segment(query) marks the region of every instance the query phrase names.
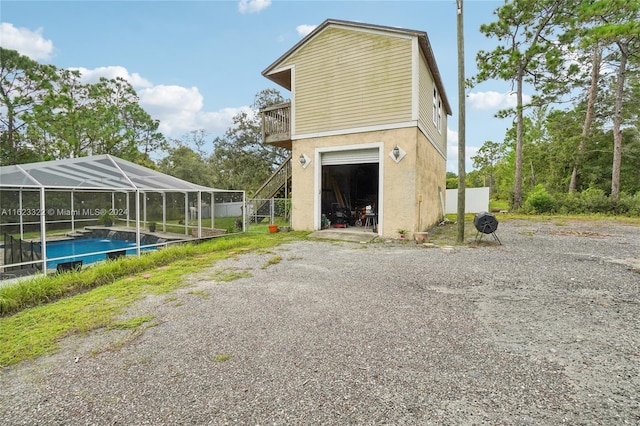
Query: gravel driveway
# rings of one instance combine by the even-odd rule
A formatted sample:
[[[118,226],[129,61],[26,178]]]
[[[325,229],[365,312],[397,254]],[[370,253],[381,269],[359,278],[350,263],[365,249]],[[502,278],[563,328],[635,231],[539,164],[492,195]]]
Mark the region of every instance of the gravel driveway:
[[[133,337],[126,331],[105,330],[66,340],[58,354],[4,369],[0,375],[0,417],[2,424],[215,424],[518,424],[640,424],[640,227],[606,222],[550,222],[504,221],[496,232],[503,243],[445,250],[397,242],[356,243],[306,240],[281,246],[270,252],[241,254],[189,278],[190,285],[170,295],[150,296],[130,310],[129,316],[154,314],[158,324]],[[247,275],[233,281],[218,281],[221,271]]]

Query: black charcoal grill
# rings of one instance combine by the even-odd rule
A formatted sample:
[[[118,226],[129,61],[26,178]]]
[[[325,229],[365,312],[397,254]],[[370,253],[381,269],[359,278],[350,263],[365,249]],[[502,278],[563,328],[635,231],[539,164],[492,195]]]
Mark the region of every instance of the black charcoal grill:
[[[501,244],[500,240],[495,233],[498,227],[498,221],[494,215],[487,212],[481,212],[476,214],[473,221],[475,227],[477,231],[476,238],[476,242],[480,241],[485,234],[490,235],[494,238],[494,240]]]

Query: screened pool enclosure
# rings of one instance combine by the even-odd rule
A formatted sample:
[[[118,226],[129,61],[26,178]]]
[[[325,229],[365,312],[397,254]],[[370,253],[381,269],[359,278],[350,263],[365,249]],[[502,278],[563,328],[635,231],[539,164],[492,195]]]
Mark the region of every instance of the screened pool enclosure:
[[[58,270],[81,265],[74,254],[53,258],[47,254],[47,243],[86,238],[135,242],[135,255],[150,249],[164,247],[173,243],[212,237],[244,230],[243,207],[245,203],[245,192],[222,190],[194,184],[110,155],[100,155],[87,157],[0,167],[0,233],[2,237],[0,273],[6,278],[37,272],[46,273],[55,264]],[[124,253],[93,249],[92,255],[108,259]]]

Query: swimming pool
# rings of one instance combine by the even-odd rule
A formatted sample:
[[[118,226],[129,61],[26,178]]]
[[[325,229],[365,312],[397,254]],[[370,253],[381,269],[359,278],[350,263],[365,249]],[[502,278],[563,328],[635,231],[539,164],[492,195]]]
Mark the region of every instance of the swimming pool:
[[[50,259],[65,257],[65,259],[53,260],[47,261],[47,269],[56,269],[59,263],[73,262],[81,260],[84,265],[107,259],[107,253],[103,252],[124,251],[127,255],[136,253],[136,241],[119,240],[96,238],[84,238],[80,239],[65,240],[48,242],[46,246],[47,250],[47,258]],[[152,250],[156,247],[142,247],[141,250]]]

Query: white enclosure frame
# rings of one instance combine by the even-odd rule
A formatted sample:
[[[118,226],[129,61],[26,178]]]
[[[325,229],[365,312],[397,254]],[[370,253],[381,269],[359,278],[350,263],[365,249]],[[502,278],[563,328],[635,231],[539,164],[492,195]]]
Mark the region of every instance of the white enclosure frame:
[[[147,224],[146,194],[159,193],[162,197],[162,230],[166,231],[166,194],[171,193],[183,193],[185,197],[185,235],[189,234],[188,220],[189,216],[188,200],[190,194],[196,194],[197,214],[197,239],[203,238],[202,217],[202,194],[209,194],[211,198],[211,228],[214,224],[214,202],[216,193],[236,193],[242,195],[242,204],[246,205],[246,191],[224,190],[197,185],[110,155],[94,156],[0,167],[0,212],[3,208],[2,191],[17,191],[19,195],[19,210],[23,210],[23,191],[39,192],[39,205],[37,212],[40,228],[41,260],[1,266],[25,266],[41,263],[43,273],[47,273],[46,235],[47,215],[47,208],[45,195],[47,191],[70,192],[71,212],[75,211],[74,194],[80,192],[111,192],[111,208],[115,206],[115,194],[120,193],[127,194],[126,206],[126,224],[135,219],[136,253],[139,257],[141,253],[141,224]],[[135,194],[135,216],[131,219],[129,206],[130,194]],[[24,236],[23,214],[19,214],[20,239]],[[76,223],[73,213],[70,214],[71,230],[75,231]],[[141,210],[145,214],[141,218]]]

